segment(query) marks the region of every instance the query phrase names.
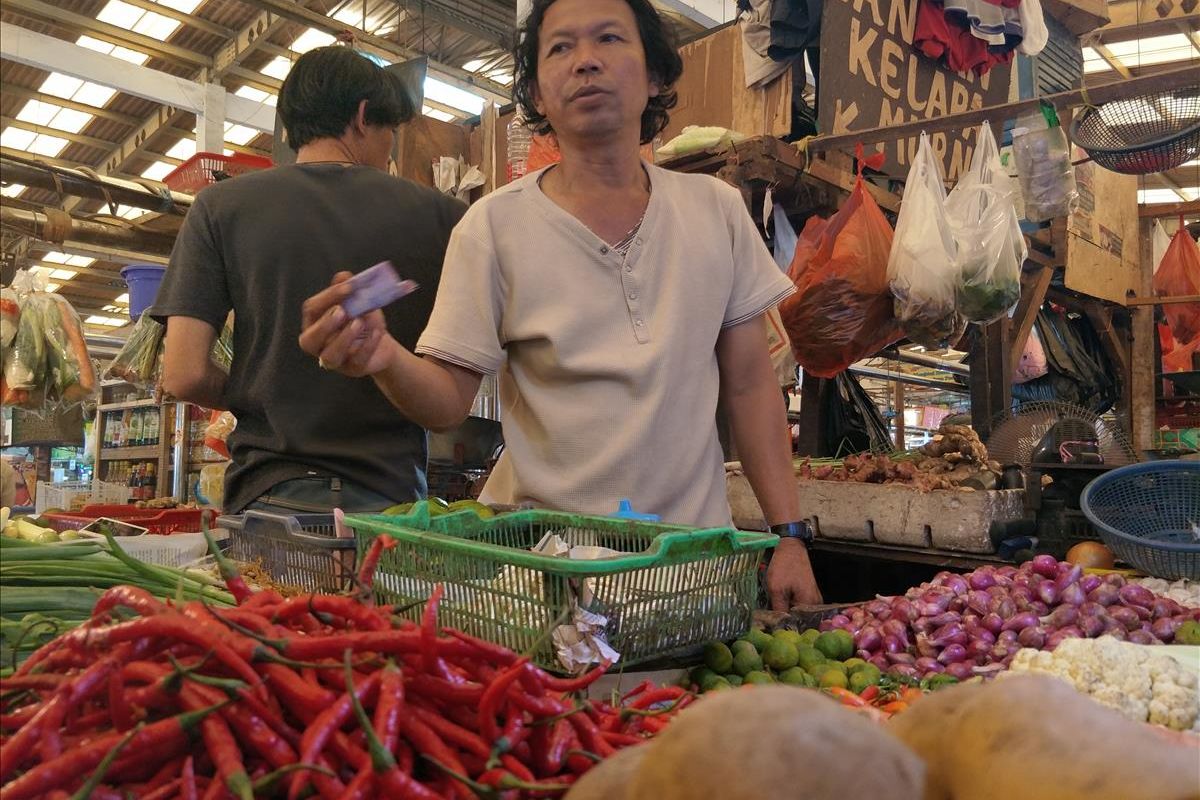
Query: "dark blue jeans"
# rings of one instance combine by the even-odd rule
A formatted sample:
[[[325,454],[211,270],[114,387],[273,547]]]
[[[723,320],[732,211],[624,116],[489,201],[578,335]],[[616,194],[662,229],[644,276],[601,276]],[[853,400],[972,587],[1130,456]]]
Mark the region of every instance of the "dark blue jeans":
[[[356,483],[337,478],[319,477],[306,477],[285,481],[275,485],[269,491],[247,506],[246,510],[257,510],[286,515],[298,513],[327,513],[338,507],[347,512],[359,513],[380,511],[396,504],[393,500]]]

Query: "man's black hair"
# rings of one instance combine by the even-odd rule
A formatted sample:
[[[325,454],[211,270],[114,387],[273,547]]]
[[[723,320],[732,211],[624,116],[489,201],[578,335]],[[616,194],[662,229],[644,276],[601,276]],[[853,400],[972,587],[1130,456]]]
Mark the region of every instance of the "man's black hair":
[[[634,15],[644,51],[648,74],[660,87],[659,95],[650,98],[641,118],[641,143],[648,143],[667,126],[669,119],[668,111],[677,104],[677,95],[674,85],[682,73],[683,65],[673,33],[648,0],[626,0]],[[533,6],[517,35],[517,44],[514,51],[516,70],[514,89],[515,98],[520,104],[528,124],[537,134],[552,133],[550,122],[535,108],[534,97],[538,76],[539,34],[546,12],[556,0],[534,0]]]
[[[356,115],[360,102],[366,100],[365,122],[371,125],[394,127],[413,118],[416,112],[413,102],[395,77],[365,57],[345,46],[326,46],[308,51],[297,60],[284,81],[279,94],[277,110],[285,126],[289,146],[295,150],[319,138],[340,137]]]

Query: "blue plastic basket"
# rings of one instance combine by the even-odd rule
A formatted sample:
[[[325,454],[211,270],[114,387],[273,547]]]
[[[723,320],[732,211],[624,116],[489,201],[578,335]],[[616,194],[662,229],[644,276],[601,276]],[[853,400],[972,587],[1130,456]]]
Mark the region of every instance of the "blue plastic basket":
[[[1087,486],[1081,497],[1081,509],[1117,557],[1151,575],[1166,579],[1200,579],[1200,462],[1155,461],[1123,467],[1102,475]]]

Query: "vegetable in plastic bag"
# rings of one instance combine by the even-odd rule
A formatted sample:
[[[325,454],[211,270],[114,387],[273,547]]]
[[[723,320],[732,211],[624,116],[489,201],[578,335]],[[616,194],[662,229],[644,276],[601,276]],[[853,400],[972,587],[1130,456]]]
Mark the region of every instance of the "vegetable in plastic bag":
[[[990,127],[986,122],[980,128],[971,165],[947,197],[946,210],[957,243],[958,275],[956,298],[958,311],[969,321],[987,323],[1006,315],[1019,300],[1021,292],[1020,275],[1028,251],[1013,204],[1013,188],[999,160],[999,152]]]
[[[1013,150],[1025,206],[1026,219],[1032,222],[1041,222],[1070,214],[1078,196],[1069,145],[1065,134],[1052,107],[1044,105],[1041,114],[1021,118],[1013,132]]]
[[[19,322],[20,311],[17,293],[14,289],[7,287],[0,289],[0,347],[8,348],[16,335]]]
[[[137,386],[148,388],[154,387],[156,380],[157,366],[165,330],[163,325],[144,312],[138,319],[125,343],[105,371],[105,377],[124,381]]]
[[[887,264],[893,236],[892,227],[863,185],[861,166],[881,167],[882,153],[864,161],[859,147],[860,175],[846,203],[828,220],[816,216],[810,217],[799,238],[788,275],[799,290],[780,304],[780,313],[798,364],[815,377],[833,377],[861,358],[875,353],[902,337],[893,313],[893,299],[887,287]]]
[[[909,171],[887,268],[889,286],[895,298],[895,314],[905,335],[913,342],[935,348],[949,345],[961,335],[966,325],[956,309],[957,243],[946,213],[946,197],[940,163],[934,155],[928,135],[922,133],[917,154]]]
[[[47,357],[47,398],[74,404],[94,396],[98,389],[95,370],[88,352],[78,314],[66,299],[56,294],[45,294],[40,308],[42,315]]]
[[[11,346],[5,349],[3,364],[3,388],[0,400],[3,404],[28,409],[41,408],[45,396],[41,391],[46,370],[46,349],[40,323],[41,313],[35,313],[32,307],[40,303],[41,293],[27,295],[22,301],[22,307],[17,330]]]
[[[1200,294],[1200,249],[1183,225],[1173,237],[1153,278],[1153,290],[1159,296],[1183,296]],[[1181,344],[1189,344],[1200,338],[1200,303],[1172,303],[1161,306],[1166,320],[1176,341]]]

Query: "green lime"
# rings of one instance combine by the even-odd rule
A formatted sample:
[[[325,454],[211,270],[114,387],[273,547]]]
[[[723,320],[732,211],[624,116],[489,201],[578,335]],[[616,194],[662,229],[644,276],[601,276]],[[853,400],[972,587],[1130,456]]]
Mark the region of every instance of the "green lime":
[[[817,684],[822,688],[832,688],[836,687],[843,688],[848,688],[848,680],[846,675],[836,670],[831,669],[824,672],[820,677]]]
[[[856,694],[861,694],[868,686],[877,685],[881,678],[866,671],[860,671],[850,675],[848,679],[848,688]]]
[[[743,677],[732,673],[723,676],[724,678],[731,686],[736,687],[743,685],[744,680]]]
[[[810,646],[802,645],[797,649],[798,653],[798,665],[811,672],[817,666],[824,663],[826,659],[822,653],[816,649]]]
[[[761,629],[753,628],[743,637],[749,641],[761,652],[773,641],[772,636]]]
[[[794,667],[781,673],[778,677],[779,682],[788,685],[807,687],[816,687],[817,683],[816,679],[802,668],[798,667]]]
[[[844,661],[853,657],[855,653],[855,649],[854,636],[847,630],[837,629],[831,632],[840,644],[840,650],[837,660]]]
[[[774,639],[788,642],[797,648],[803,644],[800,633],[794,630],[780,629],[775,631],[772,635]]]
[[[1177,630],[1173,641],[1175,644],[1186,645],[1200,645],[1200,622],[1193,620],[1188,620],[1181,625]]]
[[[706,666],[717,673],[723,674],[728,673],[732,670],[734,657],[728,646],[721,642],[714,641],[707,644],[704,650],[704,661]]]
[[[878,683],[881,677],[881,672],[879,668],[873,664],[868,663],[858,666],[848,672],[851,675],[866,675],[870,677],[872,683]]]
[[[860,658],[855,657],[844,660],[843,663],[847,668],[848,672],[852,673],[869,663]]]
[[[744,676],[750,672],[763,669],[763,662],[761,657],[756,651],[742,650],[735,654],[733,661],[733,671],[740,675]]]
[[[734,655],[743,650],[747,650],[757,652],[757,649],[753,643],[745,639],[737,639],[731,646],[731,650]]]
[[[939,673],[930,676],[922,683],[922,687],[930,691],[935,691],[946,686],[958,683],[958,679],[951,675],[943,673]]]
[[[747,673],[744,677],[744,683],[751,685],[760,685],[773,684],[777,681],[766,672],[757,670]]]
[[[706,666],[699,666],[692,669],[688,677],[690,684],[702,687],[706,681],[712,677],[719,677],[719,675]]]
[[[836,630],[821,633],[814,646],[829,659],[838,662],[851,657],[854,653],[853,646],[853,637],[846,631]]]
[[[800,634],[801,643],[809,646],[813,646],[820,635],[820,631],[817,629],[808,629]]]
[[[763,652],[763,660],[765,664],[774,670],[781,671],[794,667],[798,664],[799,654],[796,646],[790,642],[774,638],[766,647]]]
[[[837,671],[844,675],[848,675],[849,671],[845,665],[845,664],[839,661],[827,661],[824,665],[823,669]]]
[[[698,684],[701,691],[706,692],[711,691],[723,684],[725,686],[729,686],[729,682],[723,677],[714,673],[710,673]]]
[[[707,691],[716,691],[733,688],[733,685],[729,681],[722,677],[719,677]]]

